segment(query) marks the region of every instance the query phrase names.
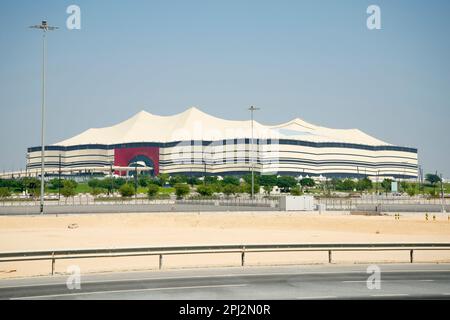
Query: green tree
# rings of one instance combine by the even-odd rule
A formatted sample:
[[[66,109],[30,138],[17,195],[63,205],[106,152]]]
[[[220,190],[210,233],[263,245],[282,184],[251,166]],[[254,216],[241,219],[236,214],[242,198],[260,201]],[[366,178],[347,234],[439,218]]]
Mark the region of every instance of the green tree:
[[[251,184],[252,178],[251,172],[250,174],[243,175],[243,179],[246,183]],[[260,183],[260,174],[258,172],[254,172],[254,183],[259,185]]]
[[[105,189],[104,189],[97,187],[93,187],[95,188],[91,188],[90,194],[95,197],[105,192]]]
[[[433,174],[429,173],[427,174],[426,175],[425,180],[429,182],[432,186],[435,186],[437,183],[441,182],[441,178],[436,174]]]
[[[75,194],[75,189],[71,188],[73,187],[68,186],[64,186],[61,190],[61,195],[62,195],[66,198],[72,197],[75,196],[76,192]]]
[[[218,182],[218,177],[216,176],[205,176],[204,180],[205,184],[214,184]]]
[[[166,173],[160,173],[157,177],[157,178],[159,181],[161,186],[165,186],[167,181],[169,180],[169,175]]]
[[[191,176],[187,179],[188,184],[190,184],[192,186],[201,184],[201,182],[197,177]]]
[[[356,183],[351,179],[346,179],[344,180],[343,180],[340,186],[340,190],[345,191],[353,191],[356,187]]]
[[[242,191],[251,195],[252,191],[251,193],[252,188],[251,187],[251,183],[243,183],[242,186]],[[255,183],[254,184],[254,189],[253,187],[254,194],[258,194],[260,189],[260,188],[259,184]]]
[[[373,185],[371,180],[369,178],[365,177],[365,178],[358,180],[356,184],[356,189],[359,191],[369,190],[371,189]]]
[[[71,188],[75,190],[77,188],[78,184],[75,180],[65,180],[62,182],[62,186],[65,187],[67,187]]]
[[[61,195],[62,195],[66,198],[72,197],[76,195],[75,188],[77,187],[77,183],[75,181],[71,180],[64,180],[62,184]]]
[[[281,190],[283,192],[290,192],[290,189],[296,186],[297,186],[297,182],[295,178],[291,176],[279,176],[277,180],[277,185]]]
[[[148,190],[147,195],[148,193],[149,198],[153,198],[158,194],[159,190],[159,186],[154,184],[149,184],[148,186]]]
[[[178,183],[187,183],[188,181],[188,180],[187,176],[179,174],[171,177],[170,176],[170,181],[171,185],[174,185]]]
[[[262,186],[268,186],[273,187],[277,185],[277,176],[275,175],[260,175],[259,178],[259,184]]]
[[[130,197],[134,195],[135,193],[135,187],[128,183],[124,183],[119,189],[119,193],[120,193],[122,197]]]
[[[36,197],[40,195],[40,187],[41,183],[39,179],[35,178],[26,178],[25,180],[24,178],[24,182],[29,194],[34,197]]]
[[[51,179],[48,184],[49,189],[55,190],[59,188],[63,188],[63,180],[57,179],[59,178],[53,178],[55,179]]]
[[[89,181],[88,184],[91,188],[101,188],[107,190],[108,194],[111,194],[114,190],[114,180],[116,179],[109,177],[106,178],[101,180],[94,179]]]
[[[222,181],[223,184],[226,185],[231,184],[237,186],[240,184],[239,178],[238,178],[234,176],[225,176],[223,180]]]
[[[393,181],[391,180],[393,179],[384,179],[381,184],[381,186],[384,190],[387,193],[391,191],[391,185]]]
[[[175,183],[174,189],[175,187],[175,193],[178,199],[182,199],[182,198],[190,193],[190,188],[188,184],[180,183],[176,184]]]
[[[300,180],[300,185],[303,187],[314,187],[315,185],[315,181],[311,178],[304,178]]]
[[[104,187],[104,186],[99,179],[92,179],[88,180],[88,186],[93,189],[97,188]]]
[[[259,181],[264,190],[267,195],[271,195],[270,194],[273,189],[273,187],[277,185],[277,180],[278,180],[276,175],[261,175],[259,179]]]
[[[127,184],[127,181],[123,178],[115,178],[114,177],[113,182],[114,189],[120,189],[123,185]]]

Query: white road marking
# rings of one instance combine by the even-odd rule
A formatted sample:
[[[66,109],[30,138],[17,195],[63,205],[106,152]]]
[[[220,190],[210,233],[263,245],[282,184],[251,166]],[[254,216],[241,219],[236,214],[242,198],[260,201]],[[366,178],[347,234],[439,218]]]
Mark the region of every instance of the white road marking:
[[[321,272],[310,272],[288,273],[243,273],[215,275],[199,275],[177,276],[154,277],[123,279],[94,280],[82,280],[82,283],[103,283],[140,281],[157,280],[182,279],[191,278],[217,278],[222,277],[245,276],[261,276],[280,275],[295,276],[310,275],[333,274],[362,274],[366,275],[365,269],[360,271],[345,271],[329,272],[325,271]],[[41,286],[56,285],[65,285],[66,278],[62,279],[63,282],[52,282],[40,284],[2,286],[0,283],[0,289],[5,288],[37,287]],[[450,268],[445,270],[395,270],[383,271],[383,273],[394,273],[402,272],[400,273],[415,272],[450,272]],[[4,280],[7,281],[14,281],[12,280]]]
[[[375,294],[370,296],[375,297],[383,297],[398,296],[407,296],[410,294],[396,293],[398,294],[394,293],[393,293],[391,294]]]
[[[303,297],[297,297],[296,299],[304,300],[307,299],[334,299],[338,297],[336,296],[307,296]]]
[[[100,294],[119,293],[139,292],[146,291],[151,291],[174,290],[196,289],[203,288],[210,288],[233,287],[240,287],[247,286],[247,284],[230,284],[228,285],[218,285],[196,286],[174,287],[153,288],[141,289],[134,289],[116,290],[106,291],[84,292],[75,293],[57,294],[49,295],[31,296],[12,298],[10,300],[34,299],[50,298],[55,297],[75,296]]]
[[[434,282],[435,280],[428,279],[424,280],[406,279],[390,279],[388,280],[380,280],[380,282],[392,282],[407,281],[411,282],[415,281],[420,282]],[[344,283],[365,283],[368,281],[366,280],[347,280],[343,281],[340,282]]]

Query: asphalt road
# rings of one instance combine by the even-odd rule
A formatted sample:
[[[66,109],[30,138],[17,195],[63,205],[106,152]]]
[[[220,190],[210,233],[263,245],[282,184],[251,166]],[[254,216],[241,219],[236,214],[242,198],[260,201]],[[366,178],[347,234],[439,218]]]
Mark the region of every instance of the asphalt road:
[[[367,289],[367,279],[371,274],[366,273],[368,265],[317,265],[303,266],[203,269],[156,271],[81,275],[81,288],[69,290],[66,284],[68,276],[42,277],[4,280],[0,280],[0,299],[168,299],[172,300],[185,299],[215,300],[248,299],[264,300],[279,299],[450,299],[450,264],[391,264],[378,266],[381,272],[380,289]]]

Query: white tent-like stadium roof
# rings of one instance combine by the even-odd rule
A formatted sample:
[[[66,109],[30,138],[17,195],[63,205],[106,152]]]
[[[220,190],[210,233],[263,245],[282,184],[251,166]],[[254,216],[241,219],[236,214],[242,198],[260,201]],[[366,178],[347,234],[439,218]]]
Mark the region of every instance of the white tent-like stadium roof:
[[[108,145],[141,142],[167,142],[197,140],[214,141],[226,139],[238,139],[251,138],[251,121],[237,121],[221,119],[205,113],[194,107],[192,107],[181,113],[169,116],[161,116],[142,111],[120,123],[109,127],[89,129],[76,136],[55,144],[61,146],[69,146],[91,144],[103,144]],[[357,129],[334,129],[317,126],[297,118],[288,122],[277,125],[264,125],[254,121],[254,138],[265,139],[287,139],[317,142],[337,142],[370,145],[389,145],[389,144],[368,135]]]

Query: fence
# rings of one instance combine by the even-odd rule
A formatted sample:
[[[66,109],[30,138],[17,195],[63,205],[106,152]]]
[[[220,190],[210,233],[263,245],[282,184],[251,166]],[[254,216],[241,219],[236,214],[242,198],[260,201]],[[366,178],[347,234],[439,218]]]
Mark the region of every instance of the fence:
[[[241,266],[245,267],[245,256],[247,253],[266,252],[298,252],[305,251],[328,252],[328,263],[332,263],[332,253],[338,251],[409,251],[410,263],[414,263],[414,251],[421,250],[450,250],[450,243],[374,243],[366,244],[360,243],[350,244],[266,244],[232,245],[196,246],[156,247],[122,248],[104,249],[85,249],[40,251],[8,252],[0,252],[0,262],[31,261],[47,260],[51,261],[51,274],[54,275],[56,260],[65,259],[101,258],[120,257],[145,256],[159,256],[159,269],[163,269],[163,256],[168,255],[199,254],[234,253],[240,254],[241,260]]]
[[[381,196],[367,196],[359,198],[354,197],[350,198],[320,198],[316,199],[316,203],[320,205],[327,210],[357,210],[359,206],[370,205],[378,206],[379,205],[414,205],[423,206],[421,205],[430,206],[442,206],[442,199],[438,198],[405,197]],[[444,205],[447,205],[447,202],[444,198]]]
[[[191,198],[180,200],[171,197],[164,199],[150,199],[146,197],[142,197],[122,198],[118,197],[112,198],[96,198],[86,195],[85,195],[58,200],[58,198],[50,198],[45,200],[45,206],[81,206],[104,205],[160,205],[164,204],[169,205],[179,204],[188,205],[201,205],[224,206],[241,206],[262,207],[279,208],[279,199],[275,198],[269,199],[260,197],[253,199],[237,197],[225,198]],[[15,199],[17,200],[10,201],[6,200],[0,201],[0,206],[39,206],[40,203],[38,199],[34,200],[27,200]]]

